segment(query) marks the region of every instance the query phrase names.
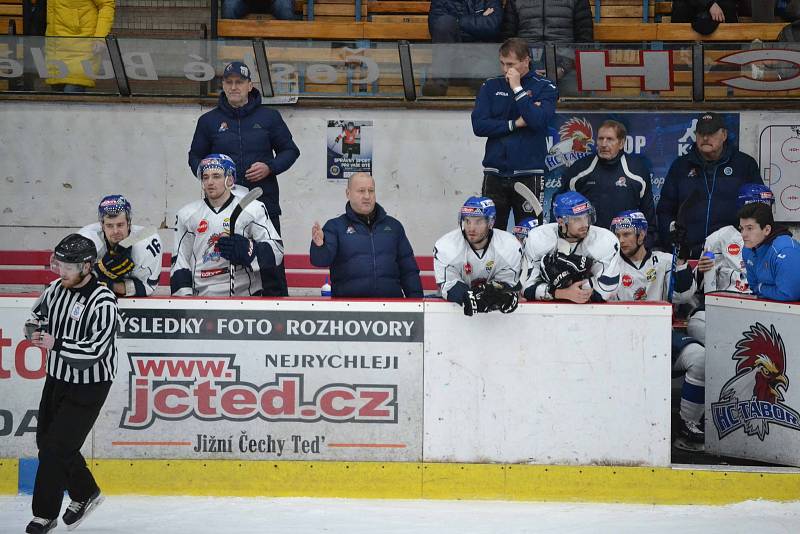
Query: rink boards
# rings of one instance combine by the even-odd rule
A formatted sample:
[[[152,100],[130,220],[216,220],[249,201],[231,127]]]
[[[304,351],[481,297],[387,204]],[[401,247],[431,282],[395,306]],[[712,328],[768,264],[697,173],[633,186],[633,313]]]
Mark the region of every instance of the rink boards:
[[[686,472],[670,469],[670,308],[661,304],[584,306],[564,304],[523,304],[511,315],[495,313],[469,318],[457,306],[440,301],[220,300],[121,300],[118,377],[84,451],[105,490],[111,493],[340,496],[399,498],[475,498],[652,502],[726,502],[740,483],[751,491],[765,481],[748,473]],[[43,353],[22,339],[21,328],[33,299],[8,297],[0,302],[0,420],[2,424],[0,489],[15,493],[31,470],[35,451],[35,414],[43,377]],[[794,476],[783,473],[781,487],[800,495]],[[766,483],[762,498],[783,498]]]

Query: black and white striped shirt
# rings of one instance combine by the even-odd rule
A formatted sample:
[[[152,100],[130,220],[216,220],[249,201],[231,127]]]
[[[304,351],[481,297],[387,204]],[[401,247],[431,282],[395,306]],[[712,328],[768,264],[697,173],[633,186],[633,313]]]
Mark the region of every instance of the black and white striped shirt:
[[[115,340],[118,327],[118,310],[116,297],[112,291],[92,278],[85,286],[75,289],[64,288],[59,278],[48,286],[34,305],[32,312],[33,318],[48,322],[45,330],[55,338],[55,344],[47,358],[47,375],[66,382],[82,384],[113,381],[117,368],[117,350]]]

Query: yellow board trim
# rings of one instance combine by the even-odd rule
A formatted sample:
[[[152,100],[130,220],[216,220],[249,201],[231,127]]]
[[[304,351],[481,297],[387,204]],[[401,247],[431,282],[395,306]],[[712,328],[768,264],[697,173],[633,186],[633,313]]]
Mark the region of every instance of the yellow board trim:
[[[0,494],[16,494],[18,491],[18,483],[19,459],[0,458]]]
[[[561,466],[435,463],[256,461],[211,460],[93,460],[89,466],[106,494],[347,498],[485,500],[669,504],[727,504],[755,499],[778,501],[800,500],[800,470],[788,468],[784,471],[748,469],[744,471],[709,468],[663,468],[596,466]],[[17,493],[17,460],[0,459],[0,493]]]

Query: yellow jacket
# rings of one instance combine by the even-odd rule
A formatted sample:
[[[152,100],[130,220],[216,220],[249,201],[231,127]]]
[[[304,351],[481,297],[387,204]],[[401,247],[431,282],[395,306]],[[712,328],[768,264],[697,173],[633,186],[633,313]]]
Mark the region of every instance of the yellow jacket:
[[[97,73],[99,62],[93,48],[95,41],[88,37],[105,38],[112,29],[115,7],[114,0],[47,0],[47,21],[46,36],[50,37],[47,41],[46,52],[48,63],[48,71],[51,77],[45,81],[50,84],[71,84],[94,87],[95,83],[94,79],[86,75],[86,71]],[[82,37],[82,39],[56,39],[52,37]]]

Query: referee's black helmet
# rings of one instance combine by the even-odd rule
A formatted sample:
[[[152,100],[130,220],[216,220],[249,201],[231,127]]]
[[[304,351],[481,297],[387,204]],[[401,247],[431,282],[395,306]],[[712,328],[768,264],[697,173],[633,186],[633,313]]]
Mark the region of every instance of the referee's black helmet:
[[[54,258],[65,263],[79,263],[88,262],[95,263],[97,256],[97,251],[93,241],[87,237],[74,233],[67,236],[58,243],[54,250]]]

